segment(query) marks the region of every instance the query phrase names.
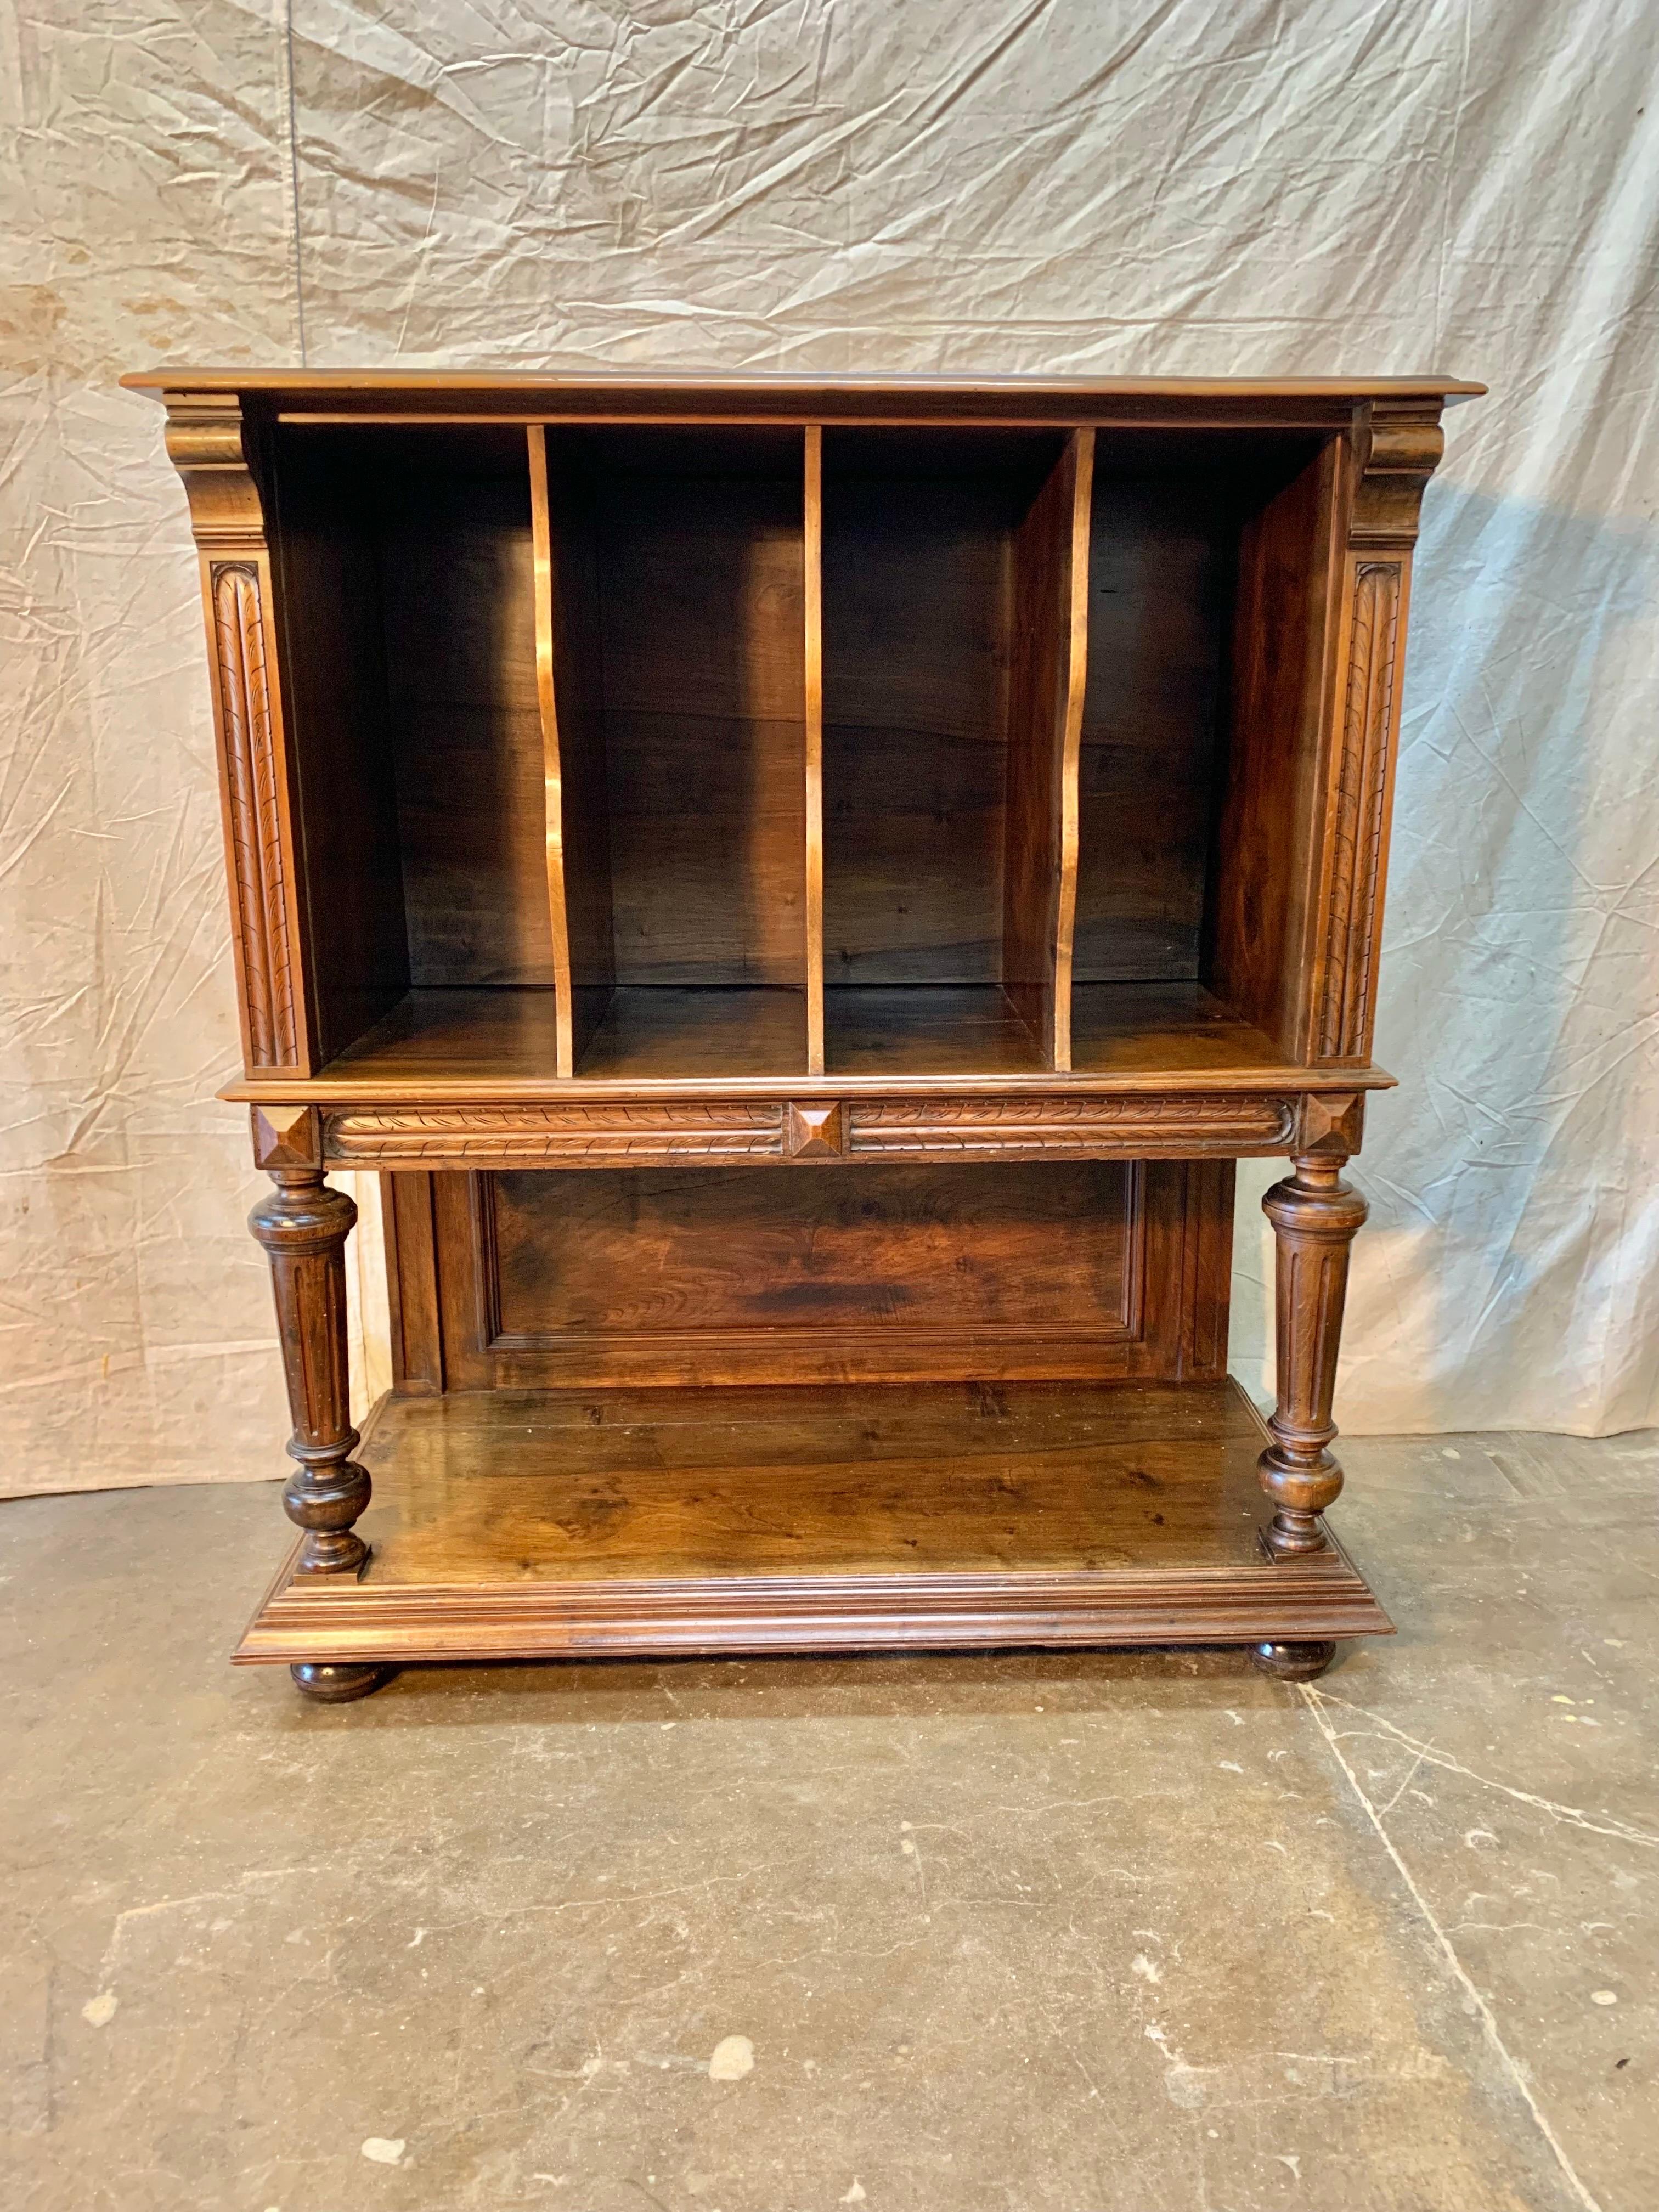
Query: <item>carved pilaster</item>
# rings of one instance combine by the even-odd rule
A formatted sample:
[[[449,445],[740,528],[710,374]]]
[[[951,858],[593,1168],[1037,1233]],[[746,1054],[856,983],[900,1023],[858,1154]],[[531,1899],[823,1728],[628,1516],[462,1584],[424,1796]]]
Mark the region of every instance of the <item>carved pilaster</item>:
[[[1354,565],[1350,595],[1346,683],[1329,841],[1330,865],[1318,1048],[1322,1060],[1364,1060],[1370,1053],[1383,859],[1394,748],[1398,727],[1397,666],[1400,654],[1404,572],[1401,561],[1365,561]]]
[[[185,485],[201,563],[234,919],[245,1054],[249,1071],[311,1071],[295,949],[299,933],[286,783],[287,771],[270,602],[270,574],[259,490],[248,456],[246,428],[238,403],[222,395],[168,394],[167,449]]]
[[[1320,1061],[1364,1064],[1370,1057],[1383,878],[1400,714],[1400,688],[1411,558],[1425,488],[1444,449],[1437,404],[1376,402],[1358,409],[1352,434],[1357,476],[1343,578],[1336,714],[1338,746],[1330,780],[1326,822],[1323,928],[1315,1042]]]

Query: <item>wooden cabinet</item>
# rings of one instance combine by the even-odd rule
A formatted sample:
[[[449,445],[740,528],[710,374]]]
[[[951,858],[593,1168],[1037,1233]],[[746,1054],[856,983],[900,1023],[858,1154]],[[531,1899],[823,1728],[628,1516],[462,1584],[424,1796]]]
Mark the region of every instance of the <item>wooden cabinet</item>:
[[[289,1662],[313,1695],[357,1696],[401,1662],[539,1655],[1204,1641],[1249,1644],[1271,1672],[1316,1673],[1338,1638],[1389,1623],[1320,1517],[1340,1490],[1330,1414],[1348,1249],[1365,1206],[1342,1179],[1373,1088],[1372,1015],[1411,552],[1445,400],[1480,389],[1441,379],[1289,382],[549,379],[240,372],[155,374],[201,555],[246,1059],[256,1158],[274,1186],[252,1224],[272,1258],[295,1426],[287,1510],[303,1534],[236,1656]],[[1279,1241],[1279,1407],[1265,1431],[1225,1373],[1233,1161],[1277,1154],[1293,1164],[1266,1202]],[[361,1440],[348,1423],[342,1254],[355,1209],[324,1180],[333,1166],[384,1176],[397,1385]]]

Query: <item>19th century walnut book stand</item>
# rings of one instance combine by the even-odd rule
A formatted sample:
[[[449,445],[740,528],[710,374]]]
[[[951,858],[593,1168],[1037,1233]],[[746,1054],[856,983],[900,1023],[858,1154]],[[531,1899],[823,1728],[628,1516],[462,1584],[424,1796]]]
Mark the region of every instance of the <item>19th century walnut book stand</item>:
[[[295,1428],[286,1510],[302,1534],[235,1656],[286,1663],[314,1697],[361,1696],[399,1662],[509,1657],[1160,1642],[1244,1643],[1270,1673],[1304,1678],[1387,1618],[1320,1518],[1340,1488],[1330,1413],[1349,1247],[1366,1208],[1342,1178],[1372,1088],[1372,1010],[1411,552],[1444,400],[1482,388],[1443,379],[1282,382],[605,379],[173,371],[128,380],[161,395],[201,555],[246,1056],[255,1157],[273,1183],[251,1224],[270,1257]],[[1265,1431],[1225,1371],[1234,1160],[1282,1153],[1292,1165],[1265,1201],[1278,1238],[1278,1407]],[[330,1167],[383,1174],[397,1383],[360,1439],[349,1423],[343,1249],[356,1215]]]

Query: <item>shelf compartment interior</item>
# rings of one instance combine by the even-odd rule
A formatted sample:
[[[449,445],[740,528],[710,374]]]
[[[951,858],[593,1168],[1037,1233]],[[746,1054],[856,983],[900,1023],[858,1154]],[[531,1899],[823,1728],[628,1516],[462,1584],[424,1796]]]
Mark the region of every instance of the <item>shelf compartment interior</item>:
[[[457,1081],[507,1070],[468,1055],[504,1038],[514,1074],[532,1079],[1025,1074],[1294,1065],[1306,1059],[1316,947],[1309,929],[1322,804],[1318,741],[1341,481],[1336,444],[1306,434],[750,427],[279,428],[272,479],[309,991],[323,1064],[332,1073],[441,1063]]]
[[[1071,611],[1057,571],[1071,544],[1078,441],[1048,433],[869,430],[826,430],[823,442],[823,939],[826,1063],[831,1073],[887,1054],[872,1040],[913,991],[917,1046],[957,1066],[981,1041],[1000,1063],[1043,1069],[1055,1065],[1051,1026],[1059,800],[1049,764],[1062,630]],[[1010,899],[1010,859],[1020,885]]]
[[[549,768],[548,848],[562,878],[574,1016],[568,1073],[593,1073],[591,1055],[623,1073],[622,1043],[638,1036],[655,1067],[681,1032],[691,1042],[726,1027],[736,1042],[780,1036],[779,994],[799,996],[793,1031],[804,1025],[805,983],[804,469],[799,430],[593,429],[532,432],[532,489],[549,574],[544,633],[544,719]],[[656,989],[674,994],[659,1019],[641,1011],[638,994]],[[762,993],[750,1019],[731,1019],[731,994]],[[718,994],[700,1018],[690,1015],[688,993]],[[790,1064],[804,1066],[804,1037]]]

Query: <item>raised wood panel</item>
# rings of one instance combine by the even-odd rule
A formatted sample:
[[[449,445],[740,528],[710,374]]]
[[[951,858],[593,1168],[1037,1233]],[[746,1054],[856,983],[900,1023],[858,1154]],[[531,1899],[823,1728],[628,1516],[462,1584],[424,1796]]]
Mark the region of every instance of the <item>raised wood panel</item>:
[[[1176,1376],[1222,1371],[1232,1170],[1212,1175],[1182,1162],[930,1168],[897,1163],[846,1164],[834,1176],[780,1176],[733,1166],[564,1177],[434,1175],[446,1371],[463,1387],[609,1386],[968,1376]]]

